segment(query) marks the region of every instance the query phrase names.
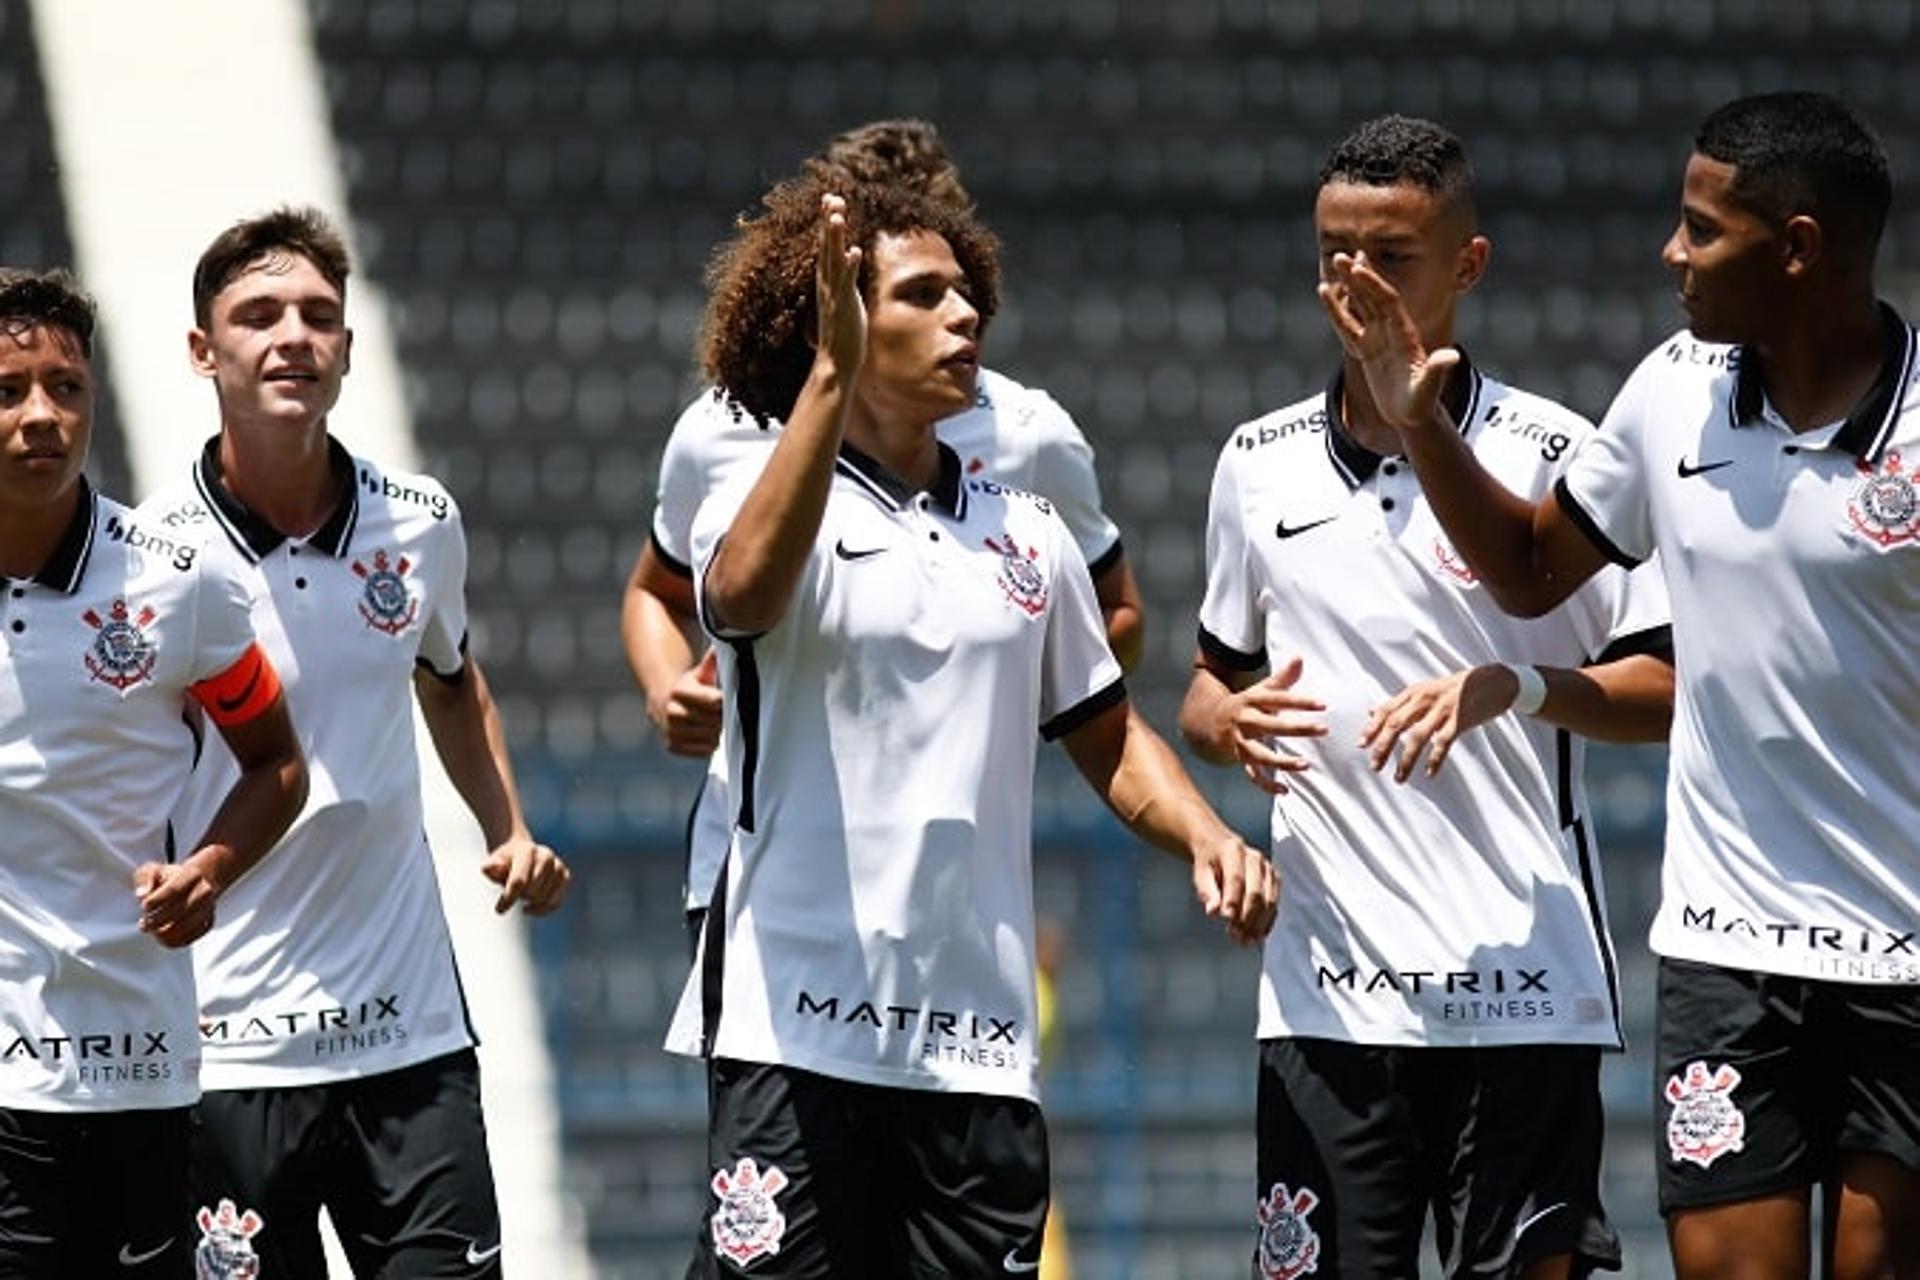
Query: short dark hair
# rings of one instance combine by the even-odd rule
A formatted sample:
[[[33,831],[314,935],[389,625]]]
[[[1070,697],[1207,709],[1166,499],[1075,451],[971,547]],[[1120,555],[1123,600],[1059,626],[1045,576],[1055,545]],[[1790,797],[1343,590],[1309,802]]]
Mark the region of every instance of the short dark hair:
[[[1472,210],[1474,174],[1464,146],[1458,136],[1435,122],[1391,113],[1360,124],[1330,149],[1318,173],[1319,188],[1335,182],[1384,187],[1407,182]]]
[[[900,118],[869,122],[833,136],[817,155],[806,160],[805,168],[823,173],[844,175],[854,183],[901,183],[931,198],[971,210],[974,201],[961,182],[956,167],[935,124],[920,118]]]
[[[717,248],[707,268],[708,299],[698,343],[702,371],[743,409],[762,422],[787,418],[811,368],[817,316],[816,278],[821,198],[827,193],[845,197],[850,242],[863,248],[859,284],[864,295],[872,286],[873,247],[879,235],[929,232],[944,237],[965,277],[983,330],[998,308],[998,239],[968,210],[895,183],[852,185],[821,171],[807,170],[775,186],[763,199],[761,212],[740,220],[733,235]]]
[[[243,272],[264,257],[278,253],[304,256],[332,286],[344,295],[351,267],[343,238],[328,217],[315,208],[285,206],[262,215],[240,221],[221,233],[205,250],[196,265],[193,277],[193,305],[196,325],[204,329],[211,322],[211,304],[214,298]]]
[[[34,329],[59,328],[71,333],[84,357],[91,361],[96,320],[96,305],[67,271],[60,269],[41,271],[13,268],[0,268],[0,332],[19,337]]]
[[[1794,91],[1750,96],[1732,101],[1710,113],[1697,132],[1693,148],[1699,154],[1735,168],[1730,194],[1741,206],[1776,225],[1806,213],[1872,258],[1884,227],[1893,194],[1887,153],[1867,122],[1845,102],[1824,93]]]

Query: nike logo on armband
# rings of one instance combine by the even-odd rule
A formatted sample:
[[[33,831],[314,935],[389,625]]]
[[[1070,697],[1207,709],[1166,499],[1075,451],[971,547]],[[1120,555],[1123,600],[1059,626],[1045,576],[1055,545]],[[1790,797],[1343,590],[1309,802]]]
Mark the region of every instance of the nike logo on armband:
[[[1289,527],[1284,519],[1277,523],[1275,530],[1276,536],[1282,539],[1288,539],[1331,522],[1337,517],[1327,517],[1306,523]]]
[[[485,1249],[480,1248],[477,1241],[470,1241],[466,1249],[465,1258],[468,1265],[477,1267],[493,1259],[501,1252],[503,1246],[502,1242],[497,1242]]]
[[[1685,479],[1716,470],[1733,464],[1733,459],[1721,460],[1694,465],[1683,457],[1678,461],[1677,472],[1679,478]]]
[[[1014,1274],[1024,1274],[1038,1272],[1041,1262],[1037,1259],[1026,1261],[1018,1259],[1018,1249],[1010,1249],[1004,1258],[1002,1264],[1003,1271]]]
[[[264,668],[262,663],[256,661],[249,676],[248,682],[240,693],[231,699],[217,696],[215,700],[218,710],[223,714],[232,714],[242,709],[253,696],[257,688]]]
[[[853,549],[848,547],[843,540],[836,540],[835,553],[838,558],[849,561],[859,561],[880,554],[886,550],[886,546],[858,549]]]

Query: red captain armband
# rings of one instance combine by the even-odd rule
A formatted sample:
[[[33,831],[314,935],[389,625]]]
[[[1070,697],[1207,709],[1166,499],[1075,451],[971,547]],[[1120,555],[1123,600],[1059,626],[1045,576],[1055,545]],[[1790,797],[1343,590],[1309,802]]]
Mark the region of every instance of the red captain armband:
[[[229,727],[246,723],[263,714],[281,693],[281,684],[275,668],[256,642],[224,671],[191,686],[190,691],[217,726]]]

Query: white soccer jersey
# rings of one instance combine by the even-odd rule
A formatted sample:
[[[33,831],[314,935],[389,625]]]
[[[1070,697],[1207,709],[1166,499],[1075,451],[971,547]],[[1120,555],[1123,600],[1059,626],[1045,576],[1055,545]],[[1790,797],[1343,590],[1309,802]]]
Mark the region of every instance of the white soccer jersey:
[[[128,509],[89,490],[51,561],[31,580],[0,579],[0,888],[0,1107],[40,1111],[119,1111],[184,1106],[198,1098],[200,1061],[191,962],[187,951],[169,949],[139,930],[132,874],[142,862],[168,862],[202,827],[168,827],[167,816],[186,781],[197,746],[187,716],[189,687],[231,667],[253,643],[245,590],[233,573],[203,553],[198,537],[139,524]]]
[[[1651,353],[1628,380],[1595,436],[1576,454],[1558,491],[1562,507],[1614,560],[1631,564],[1657,552],[1673,601],[1678,684],[1669,776],[1662,902],[1652,930],[1652,947],[1664,955],[1743,969],[1857,983],[1920,983],[1920,674],[1914,640],[1920,633],[1920,370],[1912,327],[1887,309],[1884,373],[1866,401],[1845,421],[1796,435],[1766,404],[1756,364],[1738,348],[1698,342],[1683,330]]]
[[[721,673],[730,704],[734,837],[705,940],[668,1042],[671,1050],[791,1066],[867,1084],[1033,1098],[1037,1060],[1030,844],[1034,764],[1040,735],[1055,737],[1125,698],[1119,667],[1108,650],[1092,583],[1075,543],[1046,500],[963,472],[960,457],[942,445],[942,472],[932,494],[914,494],[871,459],[843,449],[821,528],[786,617],[766,635],[721,641]],[[743,482],[703,507],[695,547],[704,562],[745,493]]]
[[[393,1070],[474,1044],[466,1014],[426,837],[411,706],[416,665],[453,679],[464,670],[466,554],[459,513],[448,493],[431,478],[387,472],[332,443],[335,472],[351,477],[350,495],[322,527],[303,539],[284,538],[220,488],[216,439],[195,464],[188,483],[141,506],[142,519],[163,532],[218,528],[253,569],[255,630],[278,671],[311,774],[308,803],[273,853],[224,895],[215,928],[193,948],[200,998],[206,1089],[313,1085]],[[209,743],[181,810],[186,828],[206,820],[238,772],[229,751]]]
[[[974,406],[938,424],[939,437],[956,451],[967,475],[984,475],[1011,486],[1046,496],[1068,527],[1096,577],[1120,554],[1119,530],[1103,511],[1091,447],[1069,414],[1046,393],[989,370],[980,371]],[[775,432],[762,426],[715,389],[693,401],[676,421],[662,455],[652,536],[655,553],[670,570],[690,574],[694,517],[701,504],[745,466],[757,470],[773,444]],[[714,752],[691,830],[687,908],[704,907],[725,856],[728,831],[725,749]]]
[[[1327,736],[1286,742],[1312,764],[1273,805],[1273,858],[1282,887],[1278,920],[1264,947],[1258,1035],[1314,1037],[1370,1044],[1448,1046],[1541,1042],[1616,1045],[1621,1037],[1613,957],[1604,926],[1602,881],[1582,787],[1582,740],[1543,721],[1508,713],[1459,738],[1437,778],[1418,770],[1404,785],[1373,769],[1358,739],[1370,709],[1408,683],[1499,660],[1576,668],[1604,655],[1664,646],[1666,610],[1658,579],[1611,568],[1542,620],[1512,619],[1489,598],[1446,538],[1404,460],[1371,454],[1339,427],[1340,379],[1323,394],[1240,426],[1226,444],[1214,476],[1207,535],[1208,584],[1200,615],[1200,643],[1216,662],[1249,672],[1304,656],[1299,689],[1326,702]],[[1522,495],[1544,495],[1561,460],[1592,425],[1556,404],[1499,383],[1464,364],[1452,380],[1452,409],[1476,455],[1500,481]]]

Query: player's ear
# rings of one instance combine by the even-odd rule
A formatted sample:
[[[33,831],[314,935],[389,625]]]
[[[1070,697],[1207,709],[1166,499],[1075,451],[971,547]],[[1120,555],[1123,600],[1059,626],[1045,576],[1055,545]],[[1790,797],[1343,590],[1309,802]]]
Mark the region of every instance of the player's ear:
[[[1822,257],[1824,245],[1824,230],[1812,216],[1797,215],[1788,219],[1780,231],[1779,239],[1782,270],[1790,276],[1803,276]]]
[[[198,376],[212,378],[215,374],[215,364],[208,336],[204,330],[196,327],[189,330],[187,336],[188,353],[190,365]]]
[[[1481,235],[1472,235],[1460,248],[1455,259],[1455,286],[1458,293],[1465,294],[1475,287],[1484,275],[1489,261],[1491,248],[1489,239]]]

